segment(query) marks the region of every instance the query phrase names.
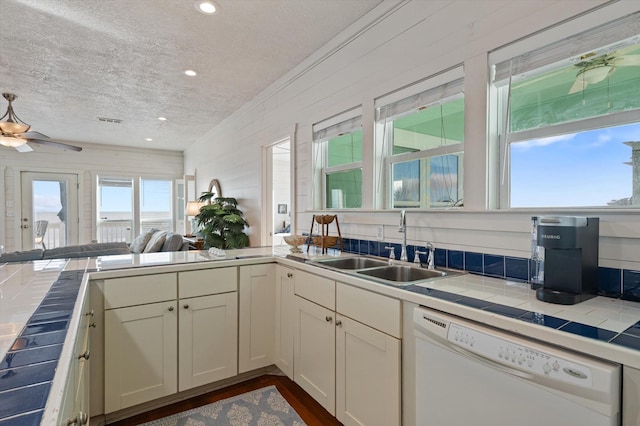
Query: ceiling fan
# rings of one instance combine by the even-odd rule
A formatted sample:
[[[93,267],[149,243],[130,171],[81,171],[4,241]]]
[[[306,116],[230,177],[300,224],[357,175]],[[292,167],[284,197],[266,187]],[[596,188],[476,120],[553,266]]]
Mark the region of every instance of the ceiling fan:
[[[10,93],[2,93],[3,97],[8,101],[8,106],[7,111],[0,119],[0,144],[5,146],[14,148],[20,152],[28,152],[34,150],[26,143],[30,143],[53,146],[74,151],[82,151],[82,148],[53,140],[41,133],[33,131],[29,131],[30,125],[24,122],[17,117],[12,106],[12,102],[18,97],[14,94]]]
[[[571,94],[582,91],[590,84],[595,84],[604,80],[613,74],[618,67],[627,66],[640,66],[640,55],[625,55],[617,56],[615,51],[610,53],[594,57],[594,52],[580,56],[580,62],[573,65],[580,68],[576,75],[576,78],[568,93]]]

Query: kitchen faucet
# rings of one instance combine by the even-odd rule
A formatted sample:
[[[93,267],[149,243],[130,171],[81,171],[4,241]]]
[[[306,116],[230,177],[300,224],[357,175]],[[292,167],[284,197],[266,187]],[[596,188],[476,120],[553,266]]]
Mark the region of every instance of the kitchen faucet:
[[[427,265],[427,269],[435,269],[434,260],[434,255],[435,249],[432,243],[431,242],[427,242],[426,247],[428,252]]]
[[[407,248],[406,239],[406,214],[405,209],[401,210],[401,216],[400,221],[399,232],[403,234],[402,238],[402,242],[400,260],[402,261],[406,261],[408,260],[407,251],[406,246]]]

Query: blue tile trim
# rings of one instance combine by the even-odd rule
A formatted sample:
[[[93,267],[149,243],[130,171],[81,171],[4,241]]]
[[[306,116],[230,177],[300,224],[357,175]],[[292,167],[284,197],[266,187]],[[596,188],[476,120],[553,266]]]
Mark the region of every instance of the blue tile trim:
[[[61,273],[39,305],[0,363],[0,426],[19,425],[36,425],[40,422],[60,355],[83,276],[84,271],[67,271]]]
[[[640,337],[638,337],[622,333],[610,341],[610,343],[616,344],[640,351]]]
[[[533,265],[529,258],[522,258],[435,248],[434,260],[435,266],[466,270],[477,274],[525,282],[529,282],[533,274],[531,270]],[[599,282],[598,294],[602,296],[617,298],[640,302],[640,271],[618,269],[614,268],[599,267],[598,272]],[[387,258],[390,252],[383,247],[394,246],[396,258],[400,258],[401,244],[364,240],[345,239],[345,251],[357,254],[369,254]],[[417,248],[422,251],[427,250],[422,246],[407,245],[408,261],[413,261],[415,250]],[[421,260],[426,261],[425,256],[421,255]]]
[[[517,319],[541,325],[554,329],[558,329],[569,322],[569,321],[555,317],[539,313],[533,312],[528,312]]]
[[[596,327],[578,323],[570,322],[559,329],[559,330],[591,338],[608,342],[609,341],[616,336],[617,333],[607,330],[601,329]]]

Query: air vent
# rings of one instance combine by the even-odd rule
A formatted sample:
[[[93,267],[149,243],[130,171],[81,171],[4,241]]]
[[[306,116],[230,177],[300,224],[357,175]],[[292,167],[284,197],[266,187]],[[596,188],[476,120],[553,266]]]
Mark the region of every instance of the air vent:
[[[423,314],[423,318],[428,321],[444,329],[448,328],[447,327],[447,324],[443,322],[435,320],[424,315]]]
[[[102,117],[98,117],[98,120],[102,122],[112,123],[116,124],[120,124],[122,121],[122,119],[108,118]]]

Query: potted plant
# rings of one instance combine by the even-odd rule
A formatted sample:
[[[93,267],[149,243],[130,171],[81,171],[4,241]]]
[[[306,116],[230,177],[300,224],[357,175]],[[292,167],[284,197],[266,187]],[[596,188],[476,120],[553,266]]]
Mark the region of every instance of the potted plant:
[[[223,249],[236,249],[246,247],[249,243],[249,239],[244,229],[249,226],[242,211],[237,208],[238,201],[234,198],[228,197],[215,197],[215,192],[205,192],[199,197],[198,201],[208,203],[200,208],[200,213],[194,217],[198,225],[204,241],[204,248],[207,249],[213,247]]]

